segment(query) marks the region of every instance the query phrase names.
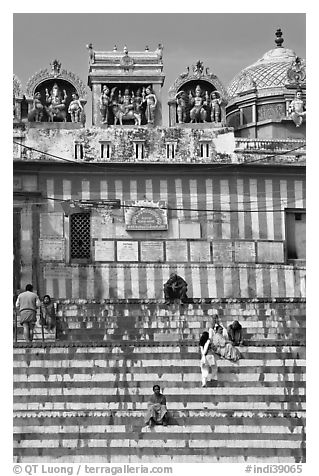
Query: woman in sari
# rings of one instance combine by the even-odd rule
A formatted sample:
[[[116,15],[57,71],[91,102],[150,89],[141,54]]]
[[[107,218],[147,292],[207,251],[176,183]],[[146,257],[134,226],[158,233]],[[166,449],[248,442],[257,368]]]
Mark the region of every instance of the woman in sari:
[[[166,399],[164,395],[160,393],[160,389],[159,385],[153,385],[153,394],[150,398],[149,403],[148,401],[148,406],[145,417],[145,424],[151,428],[155,424],[167,426],[168,419],[166,403]]]
[[[209,376],[211,381],[217,381],[217,370],[216,361],[214,356],[212,347],[211,342],[209,338],[209,333],[205,331],[202,335],[199,342],[201,357],[200,365],[202,377],[202,387],[206,387]]]
[[[43,302],[41,305],[41,318],[42,316],[41,322],[44,327],[49,331],[52,331],[56,326],[56,318],[54,304],[53,304],[49,295],[45,295],[43,298]]]
[[[217,354],[226,359],[236,362],[241,358],[241,354],[239,351],[231,342],[227,341],[223,335],[223,329],[221,326],[217,326],[215,332],[212,337],[212,342],[213,348]]]

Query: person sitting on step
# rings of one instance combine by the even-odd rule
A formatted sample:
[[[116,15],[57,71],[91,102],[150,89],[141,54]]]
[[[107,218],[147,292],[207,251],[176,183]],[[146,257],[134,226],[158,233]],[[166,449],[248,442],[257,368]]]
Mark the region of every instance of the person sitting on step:
[[[223,338],[223,329],[220,325],[216,327],[216,332],[213,334],[212,341],[213,350],[219,355],[224,358],[236,362],[241,358],[241,354],[237,348],[227,339]]]
[[[41,324],[49,331],[53,331],[53,330],[56,326],[56,318],[54,305],[51,300],[51,298],[48,294],[43,297],[43,302],[42,302],[40,310],[41,314]]]
[[[231,324],[229,325],[227,329],[228,333],[228,337],[232,344],[236,346],[242,344],[242,327],[240,323],[236,320]]]
[[[145,417],[145,425],[148,425],[150,429],[154,424],[167,426],[168,422],[168,416],[166,404],[166,399],[164,395],[160,393],[160,385],[153,385],[153,394],[150,398],[148,405],[147,411]]]
[[[214,356],[213,348],[210,341],[208,332],[204,331],[200,338],[199,344],[201,355],[200,365],[202,377],[202,387],[206,387],[209,379],[213,383],[217,381],[217,369],[216,360]]]
[[[179,299],[183,304],[187,299],[187,285],[186,281],[175,273],[171,273],[169,279],[164,285],[164,289],[165,303],[169,304],[173,303],[175,299]]]
[[[216,312],[213,316],[210,328],[209,329],[209,338],[212,342],[213,335],[215,334],[218,327],[218,326],[222,327],[223,331],[222,334],[224,338],[228,340],[228,334],[227,329],[223,326],[217,313]]]

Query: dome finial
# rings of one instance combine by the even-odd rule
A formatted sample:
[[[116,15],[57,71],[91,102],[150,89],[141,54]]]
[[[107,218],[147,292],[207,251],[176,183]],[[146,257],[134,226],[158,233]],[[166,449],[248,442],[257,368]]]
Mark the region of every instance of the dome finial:
[[[277,28],[276,32],[275,33],[276,37],[275,42],[277,46],[278,47],[282,47],[282,42],[283,44],[284,40],[282,37],[282,32],[281,28]]]

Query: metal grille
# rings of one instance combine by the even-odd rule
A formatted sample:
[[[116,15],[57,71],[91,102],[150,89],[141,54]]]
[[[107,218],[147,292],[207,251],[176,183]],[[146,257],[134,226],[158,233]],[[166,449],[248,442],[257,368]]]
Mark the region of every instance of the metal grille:
[[[71,231],[70,235],[71,247],[71,259],[90,259],[90,213],[76,213],[71,215]]]

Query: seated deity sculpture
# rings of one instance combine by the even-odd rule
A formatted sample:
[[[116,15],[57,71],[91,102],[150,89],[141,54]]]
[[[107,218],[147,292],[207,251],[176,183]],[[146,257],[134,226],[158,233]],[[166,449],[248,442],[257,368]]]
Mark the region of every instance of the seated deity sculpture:
[[[41,122],[43,116],[44,108],[44,107],[41,101],[41,93],[37,91],[34,95],[33,103],[32,108],[29,114],[28,115],[28,119],[31,123],[33,121],[37,122]]]
[[[66,122],[66,116],[65,105],[67,97],[66,90],[63,90],[63,96],[57,84],[55,83],[50,93],[46,88],[46,102],[49,106],[46,107],[46,111],[47,111],[49,122],[53,122],[54,120],[58,121],[62,121]]]
[[[144,104],[145,103],[146,103],[146,107],[145,112],[146,120],[148,124],[154,124],[156,107],[157,107],[157,99],[155,94],[153,91],[151,86],[147,86],[145,89],[143,88],[142,96]]]
[[[184,91],[180,91],[176,94],[175,99],[177,106],[177,122],[181,124],[186,122],[186,102],[185,93]]]
[[[295,98],[290,104],[288,109],[289,115],[292,119],[296,125],[296,127],[300,127],[306,115],[305,107],[305,103],[302,99],[302,91],[298,90],[296,93]]]
[[[222,100],[220,97],[220,93],[217,91],[213,91],[210,95],[211,118],[211,122],[220,122],[221,120],[221,106]]]
[[[114,126],[119,122],[120,125],[123,125],[123,120],[134,120],[134,125],[141,125],[141,110],[137,111],[140,107],[142,99],[139,95],[135,98],[134,93],[130,94],[129,88],[126,88],[122,97],[120,90],[118,94],[117,99],[113,98],[112,104],[114,119]]]
[[[200,85],[197,85],[195,91],[195,97],[193,97],[192,93],[190,90],[189,96],[189,100],[191,105],[193,106],[190,111],[190,118],[192,123],[197,122],[206,122],[207,112],[205,108],[208,104],[207,103],[207,98],[203,98],[201,89]]]
[[[109,108],[111,100],[110,96],[110,92],[109,88],[105,85],[104,84],[100,98],[100,106],[101,122],[104,124],[108,124],[109,118]]]
[[[73,93],[72,96],[72,100],[69,105],[68,112],[70,114],[71,118],[71,122],[80,122],[83,109],[82,105],[79,99],[79,97],[77,93]]]

